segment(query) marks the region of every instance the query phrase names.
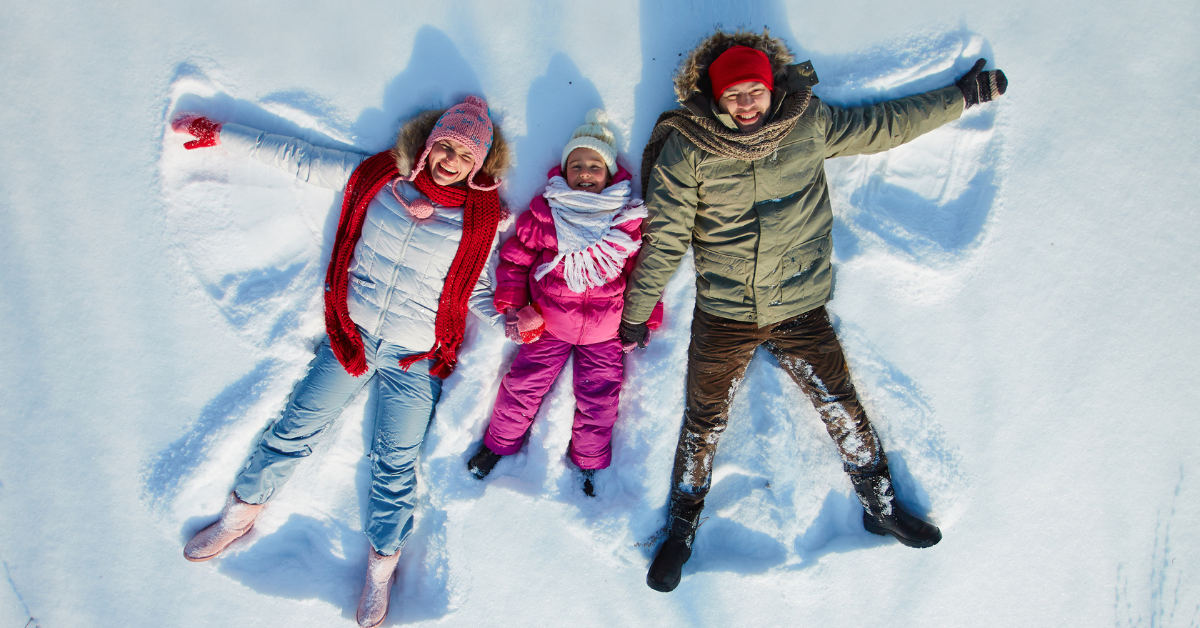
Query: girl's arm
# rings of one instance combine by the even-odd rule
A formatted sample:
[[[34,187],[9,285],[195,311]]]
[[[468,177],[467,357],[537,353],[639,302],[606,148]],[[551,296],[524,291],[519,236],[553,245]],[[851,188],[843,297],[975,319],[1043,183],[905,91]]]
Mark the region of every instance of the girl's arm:
[[[493,302],[497,311],[504,312],[507,308],[520,309],[530,304],[529,295],[529,276],[533,265],[539,257],[540,247],[536,246],[538,232],[542,228],[541,221],[532,208],[517,218],[515,235],[505,242],[501,250],[499,264],[496,271],[497,283]]]
[[[235,123],[225,123],[220,130],[220,144],[233,153],[243,155],[293,174],[299,181],[335,190],[344,189],[353,171],[368,155],[356,152],[318,147],[301,140],[281,135],[271,134]]]

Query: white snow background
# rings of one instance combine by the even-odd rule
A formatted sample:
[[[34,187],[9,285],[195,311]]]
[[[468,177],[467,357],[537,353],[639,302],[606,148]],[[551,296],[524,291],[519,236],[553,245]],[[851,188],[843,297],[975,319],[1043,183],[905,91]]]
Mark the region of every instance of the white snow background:
[[[598,473],[599,497],[584,498],[564,458],[573,401],[568,376],[550,394],[527,446],[480,484],[464,471],[515,346],[472,322],[464,359],[448,382],[424,448],[416,530],[403,552],[388,625],[501,626],[1198,626],[1200,616],[1200,462],[1198,458],[1198,153],[1200,18],[1195,2],[972,2],[614,1],[605,3],[503,2],[245,2],[5,3],[0,34],[0,627],[352,626],[368,548],[361,529],[368,476],[363,396],[263,514],[251,535],[215,561],[191,565],[180,555],[187,538],[214,518],[259,433],[278,412],[322,333],[320,287],[341,197],[216,148],[186,152],[167,122],[185,109],[330,146],[373,152],[390,146],[399,121],[420,109],[482,94],[515,148],[517,164],[501,193],[511,207],[523,211],[587,109],[603,105],[613,118],[625,164],[635,170],[652,123],[673,102],[670,75],[683,54],[717,24],[770,29],[818,69],[818,95],[834,105],[873,102],[948,85],[982,55],[1011,78],[1009,94],[908,145],[881,155],[828,161],[835,213],[836,298],[830,303],[858,388],[888,450],[902,501],[940,525],[946,538],[933,549],[914,550],[864,532],[848,480],[814,410],[764,351],[758,353],[733,407],[696,551],[676,592],[659,594],[643,584],[664,510],[683,401],[683,379],[694,289],[688,260],[667,288],[667,324],[648,349],[629,358],[612,468]]]

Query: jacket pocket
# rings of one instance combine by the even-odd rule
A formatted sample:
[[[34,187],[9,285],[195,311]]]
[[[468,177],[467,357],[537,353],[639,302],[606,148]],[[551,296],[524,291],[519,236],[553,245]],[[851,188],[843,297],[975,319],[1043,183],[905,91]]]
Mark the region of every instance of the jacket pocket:
[[[715,252],[693,242],[697,282],[697,292],[708,298],[742,304],[746,303],[749,292],[750,277],[753,265],[751,260]]]
[[[793,304],[827,296],[831,285],[831,262],[832,244],[829,235],[824,235],[794,247],[782,257],[782,301],[786,304]]]

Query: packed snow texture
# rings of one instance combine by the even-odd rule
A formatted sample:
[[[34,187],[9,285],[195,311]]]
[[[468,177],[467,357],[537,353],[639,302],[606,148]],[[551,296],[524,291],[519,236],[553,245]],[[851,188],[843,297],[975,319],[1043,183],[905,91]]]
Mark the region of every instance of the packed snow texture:
[[[1153,1],[1134,10],[1116,4],[923,0],[907,4],[616,0],[603,6],[530,2],[28,4],[7,6],[0,28],[0,129],[0,323],[4,327],[0,456],[0,628],[75,626],[351,625],[366,565],[365,515],[373,394],[363,393],[260,517],[252,532],[213,563],[189,564],[179,555],[186,539],[214,519],[258,436],[279,412],[323,333],[321,286],[342,196],[217,148],[186,151],[168,123],[180,112],[194,112],[335,148],[374,152],[390,147],[400,120],[473,93],[485,97],[517,156],[501,195],[515,212],[524,210],[589,108],[605,107],[631,172],[658,114],[674,105],[670,75],[685,52],[716,26],[769,28],[818,70],[817,96],[836,106],[870,103],[949,85],[981,56],[1009,74],[1010,93],[905,146],[882,154],[827,161],[835,219],[836,294],[829,306],[861,397],[887,450],[900,503],[940,525],[946,539],[932,549],[913,550],[863,531],[860,507],[816,410],[768,353],[759,350],[737,389],[694,551],[679,589],[665,596],[644,586],[645,570],[661,536],[680,419],[695,285],[689,256],[666,288],[666,322],[647,349],[629,355],[611,468],[597,473],[597,498],[586,498],[566,453],[574,404],[570,377],[559,376],[520,454],[504,458],[484,483],[465,471],[516,345],[472,321],[458,370],[448,380],[424,446],[415,531],[403,551],[388,625],[577,625],[1198,626],[1200,618],[1200,466],[1196,457],[1198,270],[1197,77],[1186,70],[1200,55],[1196,4]]]

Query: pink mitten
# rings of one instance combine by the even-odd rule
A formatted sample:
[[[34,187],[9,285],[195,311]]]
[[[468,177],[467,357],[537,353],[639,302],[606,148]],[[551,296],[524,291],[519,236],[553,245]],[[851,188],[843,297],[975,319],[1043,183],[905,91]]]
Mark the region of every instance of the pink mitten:
[[[220,141],[220,133],[222,125],[205,117],[185,114],[175,120],[172,124],[173,130],[180,133],[188,133],[197,138],[184,143],[184,148],[190,150],[202,147],[209,147],[219,145]]]
[[[544,319],[532,305],[523,307],[520,311],[510,308],[506,310],[505,334],[507,338],[520,344],[527,344],[538,340],[545,329]]]

